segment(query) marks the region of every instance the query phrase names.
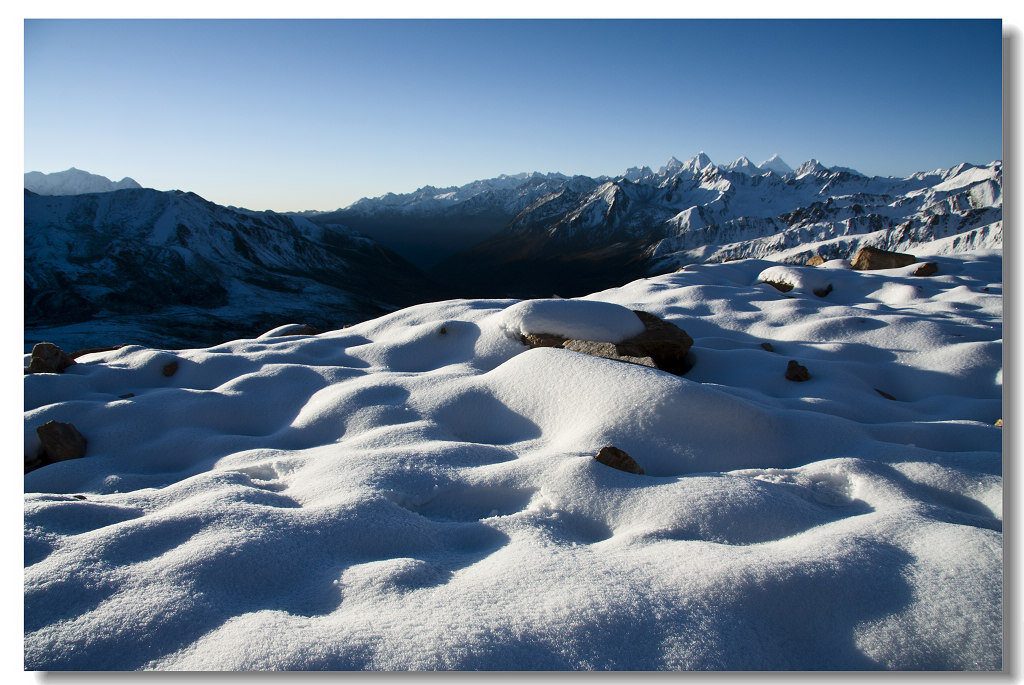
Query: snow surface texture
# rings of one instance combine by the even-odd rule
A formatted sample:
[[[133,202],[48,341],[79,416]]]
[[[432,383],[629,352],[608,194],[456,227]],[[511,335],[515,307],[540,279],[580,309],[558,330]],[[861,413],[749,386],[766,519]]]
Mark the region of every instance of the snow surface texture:
[[[420,305],[325,335],[240,340],[205,349],[169,351],[132,347],[82,357],[63,374],[25,376],[25,443],[35,450],[35,427],[49,420],[72,422],[89,439],[86,457],[43,467],[25,475],[25,660],[27,669],[1001,669],[1001,428],[1002,275],[1000,251],[936,257],[937,275],[914,278],[913,267],[875,272],[785,267],[804,278],[787,294],[759,280],[774,263],[755,260],[695,266],[575,300],[517,304],[510,300],[459,300]],[[566,318],[569,335],[586,325],[621,334],[614,305],[648,311],[682,326],[694,339],[694,368],[684,376],[553,348],[526,349],[511,333]],[[605,444],[627,450],[647,475],[619,472],[591,458]],[[808,367],[810,380],[798,384],[783,377],[790,358]],[[824,278],[834,287],[825,298],[804,291]]]

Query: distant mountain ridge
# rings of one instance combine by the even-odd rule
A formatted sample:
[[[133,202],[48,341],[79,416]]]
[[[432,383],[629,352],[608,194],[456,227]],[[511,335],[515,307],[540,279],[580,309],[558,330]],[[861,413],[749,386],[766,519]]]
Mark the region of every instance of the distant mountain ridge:
[[[336,224],[366,233],[411,259],[460,295],[480,297],[578,295],[691,264],[754,257],[800,262],[816,251],[833,258],[850,256],[862,244],[906,251],[937,239],[949,239],[949,250],[971,247],[1002,247],[1002,164],[999,160],[980,167],[964,163],[950,169],[919,172],[905,178],[867,176],[847,167],[827,167],[813,158],[793,169],[777,155],[756,166],[745,156],[726,166],[718,166],[703,152],[684,162],[674,157],[656,171],[647,166],[631,168],[616,178],[533,173],[475,182],[459,188],[424,187],[413,193],[362,200],[340,211],[308,216],[315,223]]]
[[[86,193],[109,192],[124,189],[137,189],[143,187],[132,178],[126,177],[115,183],[105,176],[90,173],[73,167],[61,172],[45,173],[35,171],[24,173],[24,188],[29,190],[39,195],[73,195]]]
[[[72,324],[86,331],[111,322],[125,322],[168,344],[204,344],[257,333],[293,321],[333,328],[418,302],[454,298],[576,297],[694,264],[757,258],[800,264],[815,254],[829,259],[848,258],[863,244],[900,251],[946,253],[1002,247],[1002,161],[918,172],[904,178],[870,177],[845,167],[827,167],[812,158],[793,169],[777,155],[756,166],[746,156],[720,167],[703,152],[684,162],[674,157],[657,170],[636,166],[617,176],[590,177],[538,172],[501,176],[447,189],[426,186],[414,192],[363,199],[340,211],[281,214],[218,206],[190,193],[137,188],[47,197],[25,190],[25,306],[27,326],[38,332]]]
[[[48,197],[25,191],[25,317],[27,338],[61,337],[95,342],[72,343],[80,348],[131,341],[164,347],[214,344],[239,337],[250,337],[287,323],[304,323],[320,328],[339,328],[435,296],[436,288],[415,268],[371,239],[340,229],[320,227],[308,221],[275,213],[221,207],[190,192],[138,189]]]

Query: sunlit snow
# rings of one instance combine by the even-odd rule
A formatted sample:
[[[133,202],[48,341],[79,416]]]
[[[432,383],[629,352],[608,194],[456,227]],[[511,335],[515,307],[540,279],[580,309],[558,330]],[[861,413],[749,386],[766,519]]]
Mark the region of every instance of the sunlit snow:
[[[933,277],[915,277],[913,267],[872,272],[787,266],[757,259],[690,267],[575,300],[459,300],[419,305],[359,325],[314,336],[262,337],[191,350],[125,349],[86,355],[63,373],[25,375],[25,450],[37,449],[36,427],[50,420],[73,423],[88,440],[86,457],[45,466],[25,475],[25,665],[29,670],[96,669],[1000,669],[1002,656],[1002,428],[1002,259],[999,250],[929,257],[939,268]],[[617,340],[637,332],[632,310],[644,310],[679,325],[694,339],[692,368],[685,376],[560,349],[525,347],[515,333],[537,332]],[[645,469],[645,476],[614,470],[592,458],[606,444],[625,450]],[[790,359],[808,368],[810,380],[796,383],[784,377]],[[796,287],[786,294],[763,282],[768,275],[789,277]],[[822,298],[812,292],[826,281],[833,289]]]

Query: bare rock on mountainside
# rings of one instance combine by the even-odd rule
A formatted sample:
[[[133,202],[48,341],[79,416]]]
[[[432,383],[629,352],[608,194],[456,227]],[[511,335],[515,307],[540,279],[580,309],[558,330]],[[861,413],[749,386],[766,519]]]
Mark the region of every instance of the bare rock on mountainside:
[[[614,446],[603,446],[594,459],[603,464],[622,471],[639,475],[644,475],[644,470],[628,453]]]
[[[85,454],[87,441],[73,424],[49,421],[35,429],[40,441],[40,450],[34,459],[25,459],[25,473],[48,464],[71,459],[82,458]]]
[[[819,266],[825,263],[826,259],[820,255],[814,255],[806,261],[806,266],[814,267]]]
[[[67,367],[76,364],[75,360],[58,346],[49,342],[41,342],[34,345],[31,353],[30,362],[24,373],[62,373]]]
[[[883,250],[869,246],[864,246],[856,254],[851,265],[853,270],[873,270],[897,268],[907,266],[916,262],[916,257],[909,254]]]
[[[804,366],[800,364],[795,360],[789,360],[785,374],[786,379],[797,382],[803,382],[809,380],[810,376],[808,369]]]
[[[913,273],[914,276],[923,277],[933,276],[938,270],[938,265],[934,262],[925,262],[918,267]]]
[[[644,332],[619,343],[567,339],[556,335],[527,333],[520,336],[520,340],[529,347],[555,347],[620,361],[648,366],[679,375],[686,373],[692,365],[688,359],[688,354],[693,342],[692,338],[681,328],[650,313],[632,310],[643,323],[645,328]]]

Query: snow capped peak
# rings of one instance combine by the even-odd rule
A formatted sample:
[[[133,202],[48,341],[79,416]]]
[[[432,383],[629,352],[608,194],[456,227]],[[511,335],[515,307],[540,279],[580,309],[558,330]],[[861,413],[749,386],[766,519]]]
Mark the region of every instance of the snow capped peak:
[[[36,171],[24,173],[24,187],[29,190],[40,195],[74,195],[87,193],[106,192],[129,188],[136,189],[143,187],[132,179],[126,176],[116,183],[105,177],[72,167],[67,170],[48,174]]]
[[[659,174],[673,173],[684,167],[683,163],[674,156],[671,156],[667,163],[659,169]]]
[[[644,177],[650,176],[654,173],[650,167],[645,165],[641,167],[631,167],[623,174],[622,178],[631,182],[635,182]]]
[[[795,172],[797,177],[820,172],[828,172],[829,169],[813,158],[800,165]]]
[[[745,174],[749,176],[759,175],[762,171],[756,166],[755,166],[749,158],[745,156],[741,156],[726,167],[727,171],[737,172]]]
[[[702,151],[689,160],[686,166],[693,168],[695,171],[702,170],[714,164],[707,154]]]
[[[764,172],[771,171],[779,175],[783,175],[794,172],[793,169],[783,161],[779,154],[773,154],[769,159],[761,163],[758,168],[762,173]]]

